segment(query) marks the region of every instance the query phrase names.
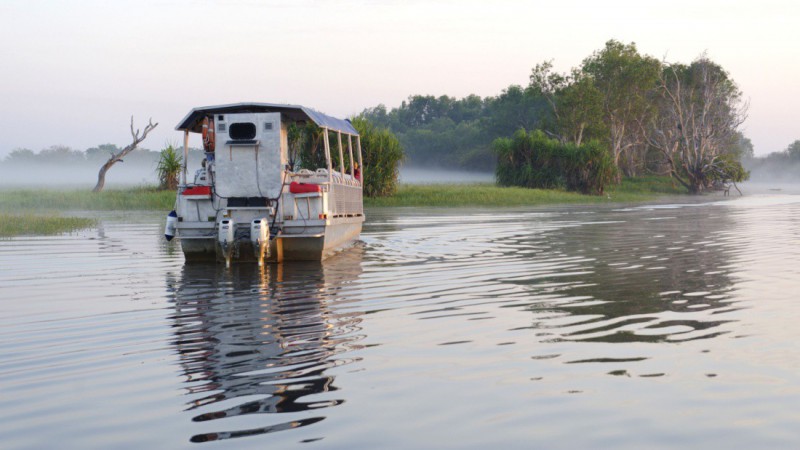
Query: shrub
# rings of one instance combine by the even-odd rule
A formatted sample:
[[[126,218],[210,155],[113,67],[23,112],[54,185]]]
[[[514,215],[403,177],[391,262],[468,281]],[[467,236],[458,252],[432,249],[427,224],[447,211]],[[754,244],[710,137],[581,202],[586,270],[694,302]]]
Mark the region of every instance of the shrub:
[[[361,142],[363,165],[362,172],[364,177],[363,182],[363,192],[365,196],[372,197],[393,196],[397,190],[399,167],[405,156],[402,146],[396,136],[386,128],[379,128],[362,116],[357,116],[350,121],[359,133]]]
[[[541,130],[535,130],[529,133],[520,128],[511,138],[501,138],[494,141],[492,147],[498,159],[496,177],[498,185],[548,189],[561,188],[582,193],[599,195],[603,193],[606,185],[616,180],[617,169],[607,149],[597,141],[591,141],[582,145],[564,144],[549,138]]]
[[[159,179],[160,189],[167,190],[177,190],[179,173],[182,169],[183,157],[175,148],[174,144],[168,144],[160,153],[160,155],[156,170]]]

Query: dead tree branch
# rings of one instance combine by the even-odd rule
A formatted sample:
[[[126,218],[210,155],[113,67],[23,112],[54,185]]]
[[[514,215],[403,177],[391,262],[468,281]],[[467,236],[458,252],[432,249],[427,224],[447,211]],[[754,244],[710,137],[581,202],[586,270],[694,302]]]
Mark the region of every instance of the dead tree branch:
[[[137,147],[147,136],[151,131],[157,127],[158,123],[153,123],[151,117],[148,124],[140,134],[140,129],[134,129],[134,121],[133,116],[131,117],[130,128],[133,142],[121,150],[117,153],[112,155],[106,163],[99,170],[97,183],[92,191],[95,192],[100,192],[104,188],[105,180],[105,176],[107,172],[112,166],[118,162],[122,162],[124,157],[137,148]]]

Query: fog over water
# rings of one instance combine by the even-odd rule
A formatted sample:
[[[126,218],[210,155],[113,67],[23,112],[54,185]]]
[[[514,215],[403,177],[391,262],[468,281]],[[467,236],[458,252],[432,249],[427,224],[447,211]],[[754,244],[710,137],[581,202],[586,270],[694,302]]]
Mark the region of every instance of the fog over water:
[[[100,164],[65,165],[21,164],[8,165],[0,162],[0,188],[20,187],[24,188],[57,187],[69,186],[76,187],[92,187],[96,183]],[[494,183],[494,174],[490,172],[477,172],[411,167],[403,167],[400,171],[400,182],[404,184],[449,184],[472,183]],[[141,185],[156,185],[158,181],[155,170],[155,163],[145,163],[141,162],[129,163],[122,162],[115,165],[106,173],[106,188],[117,188]],[[190,157],[189,170],[190,177],[201,165]]]
[[[493,172],[481,172],[454,170],[436,168],[406,167],[401,168],[399,180],[403,184],[443,184],[494,183],[495,180]]]

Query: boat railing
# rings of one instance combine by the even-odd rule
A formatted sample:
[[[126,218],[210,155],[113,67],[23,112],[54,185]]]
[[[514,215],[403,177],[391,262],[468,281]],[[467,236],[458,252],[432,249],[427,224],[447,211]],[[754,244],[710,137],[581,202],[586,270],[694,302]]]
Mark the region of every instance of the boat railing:
[[[329,179],[327,169],[318,169],[317,171],[303,170],[298,171],[291,174],[291,181],[295,181],[308,184],[316,184],[322,186],[323,191],[328,192],[328,209],[327,214],[331,217],[350,217],[363,215],[363,197],[361,181],[349,174],[342,174],[334,170]]]
[[[359,216],[363,215],[362,190],[361,185],[355,186],[345,184],[341,184],[334,181],[330,186],[330,192],[328,208],[329,208],[329,214],[333,217],[346,217]]]

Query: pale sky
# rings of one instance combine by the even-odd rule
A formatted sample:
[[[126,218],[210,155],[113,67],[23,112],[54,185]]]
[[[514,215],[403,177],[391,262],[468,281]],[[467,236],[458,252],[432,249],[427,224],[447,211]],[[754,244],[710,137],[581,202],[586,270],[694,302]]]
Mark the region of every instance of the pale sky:
[[[104,143],[128,144],[130,114],[142,128],[150,116],[161,124],[142,146],[158,150],[165,142],[182,140],[174,125],[193,107],[247,101],[301,104],[343,118],[380,103],[393,107],[412,94],[494,96],[512,84],[526,85],[531,68],[537,63],[552,58],[558,70],[567,71],[610,39],[636,43],[641,52],[670,61],[689,62],[703,52],[727,69],[751,103],[744,129],[759,155],[781,150],[800,136],[800,1],[633,1],[395,0],[227,0],[86,0],[82,1],[0,0],[0,130],[0,157],[18,146],[37,150],[57,144],[82,149]]]

